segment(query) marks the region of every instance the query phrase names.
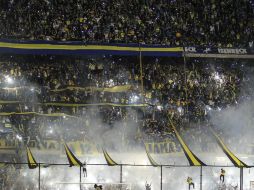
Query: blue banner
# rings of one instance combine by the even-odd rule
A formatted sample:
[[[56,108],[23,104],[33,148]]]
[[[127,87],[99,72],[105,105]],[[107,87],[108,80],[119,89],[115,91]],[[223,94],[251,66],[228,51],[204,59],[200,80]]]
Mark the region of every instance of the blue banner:
[[[34,40],[16,40],[2,39],[0,42],[0,53],[21,54],[32,54],[36,55],[40,54],[59,55],[103,55],[107,54],[112,55],[135,56],[141,55],[144,56],[159,56],[178,57],[182,57],[183,53],[188,56],[193,57],[213,57],[220,56],[222,57],[226,55],[233,58],[235,56],[241,56],[244,58],[254,58],[254,49],[250,48],[229,48],[207,47],[198,47],[194,46],[186,47],[171,47],[166,45],[162,45],[132,44],[134,43],[127,44],[121,43],[117,44],[113,43],[86,43],[82,41],[56,41]]]

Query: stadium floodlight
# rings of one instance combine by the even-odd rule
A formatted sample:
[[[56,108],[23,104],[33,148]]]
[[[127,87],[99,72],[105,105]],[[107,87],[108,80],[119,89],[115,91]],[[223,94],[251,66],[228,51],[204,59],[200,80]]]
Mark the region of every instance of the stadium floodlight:
[[[13,84],[14,82],[14,81],[11,77],[7,75],[6,77],[5,75],[5,81],[9,84]]]

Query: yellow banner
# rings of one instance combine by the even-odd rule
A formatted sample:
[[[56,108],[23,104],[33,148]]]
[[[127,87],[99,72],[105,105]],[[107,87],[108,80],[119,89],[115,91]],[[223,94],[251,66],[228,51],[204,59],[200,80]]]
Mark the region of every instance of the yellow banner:
[[[79,87],[71,86],[61,89],[50,90],[53,92],[60,92],[68,90],[73,91],[86,91],[90,92],[99,91],[116,93],[117,92],[124,92],[128,91],[133,87],[130,85],[122,85],[118,86],[104,88],[92,87]]]
[[[122,107],[145,107],[149,105],[147,104],[127,104],[109,103],[98,103],[92,104],[74,103],[66,103],[52,102],[49,102],[45,103],[37,103],[33,105],[37,105],[53,106],[66,107],[79,107],[96,106],[105,106]],[[44,114],[33,112],[0,112],[0,115],[6,115],[23,114],[29,114],[46,115],[50,116],[55,114],[56,115],[63,114],[65,113],[60,113]],[[5,104],[21,104],[25,102],[17,101],[1,101],[0,99],[0,105]]]
[[[174,142],[169,139],[166,140],[161,142],[145,142],[145,145],[146,149],[149,153],[156,154],[164,154],[171,153],[182,152],[182,150],[180,146]],[[99,147],[91,142],[87,141],[70,141],[72,142],[68,142],[68,145],[71,149],[75,155],[80,156],[89,154],[98,154],[98,149]],[[63,143],[60,141],[52,140],[48,140],[42,141],[41,145],[32,139],[29,143],[29,147],[33,150],[40,150],[57,151],[62,153],[60,154],[64,154]],[[9,150],[7,149],[13,150],[17,147],[19,147],[19,141],[8,141],[4,139],[0,139],[0,150]]]
[[[75,116],[70,115],[63,113],[56,113],[46,114],[35,112],[0,112],[0,116],[4,116],[17,115],[35,115],[39,116],[52,117],[65,117],[63,116],[67,117],[78,118]]]
[[[160,165],[152,158],[150,154],[147,150],[147,147],[146,149],[146,153],[149,161],[152,166],[157,167]]]
[[[184,48],[180,47],[170,47],[166,48],[158,47],[128,47],[116,45],[112,46],[106,45],[79,45],[51,44],[40,44],[16,43],[4,42],[0,42],[0,47],[3,48],[8,48],[25,49],[40,50],[44,49],[49,50],[102,50],[121,51],[130,51],[137,52],[141,51],[152,52],[182,52]]]
[[[102,149],[103,151],[104,157],[108,165],[109,166],[113,166],[118,165],[109,155],[106,150]]]
[[[63,155],[65,154],[64,143],[60,141],[53,140],[49,140],[43,141],[39,145],[39,143],[33,140],[31,140],[28,145],[29,147],[32,151],[37,150],[43,150],[46,152],[51,152],[61,155],[59,154]],[[85,155],[98,154],[98,149],[96,145],[90,142],[86,141],[72,141],[68,142],[68,145],[71,149],[75,155],[80,156]],[[8,141],[4,139],[0,139],[0,150],[14,150],[19,147],[20,147],[20,142],[11,140],[12,141]]]
[[[222,140],[215,132],[211,127],[210,130],[216,139],[216,140],[218,144],[222,149],[223,151],[226,155],[231,161],[234,165],[234,166],[239,167],[250,167],[248,166],[243,162],[234,154],[230,151],[230,149],[226,146]]]
[[[103,103],[89,104],[85,104],[79,103],[75,104],[69,103],[71,104],[67,103],[57,103],[52,102],[48,103],[44,103],[41,105],[51,106],[55,106],[72,107],[78,107],[95,106],[105,106],[122,107],[145,107],[149,105],[147,104],[125,104],[109,103]]]
[[[176,129],[172,121],[170,120],[169,119],[172,128],[174,131],[178,140],[179,141],[184,152],[191,166],[204,166],[207,164],[205,164],[191,151],[182,138]]]
[[[34,169],[37,168],[38,165],[30,149],[28,147],[26,148],[27,152],[27,156],[28,166],[30,169]]]
[[[81,167],[82,165],[82,164],[75,156],[70,149],[66,143],[64,143],[65,150],[68,161],[69,161],[70,167],[74,166],[78,166]]]
[[[146,150],[151,153],[156,154],[162,154],[169,153],[182,152],[182,151],[181,147],[176,145],[175,142],[174,142],[170,140],[164,140],[166,141],[159,142],[153,143],[155,142],[145,142]]]

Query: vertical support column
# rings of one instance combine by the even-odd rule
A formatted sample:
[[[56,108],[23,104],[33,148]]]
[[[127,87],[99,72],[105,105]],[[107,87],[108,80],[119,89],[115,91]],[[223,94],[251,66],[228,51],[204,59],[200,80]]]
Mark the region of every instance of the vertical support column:
[[[183,46],[183,54],[184,68],[184,83],[187,87],[187,81],[186,66],[187,62],[186,59],[185,44],[183,44],[184,48]],[[185,113],[187,113],[187,116],[189,122],[189,113],[188,115],[189,111],[189,105],[187,104],[186,106]],[[187,90],[185,92],[185,96],[187,103],[188,101],[188,87]]]
[[[139,46],[139,59],[140,73],[141,89],[141,98],[142,104],[146,103],[144,101],[144,88],[143,73],[143,68],[142,57],[142,53],[140,45]],[[142,107],[143,117],[145,116],[145,110],[143,105]],[[140,131],[140,126],[138,126],[138,130]],[[142,134],[141,137],[142,139],[141,140],[143,141]]]
[[[203,178],[202,171],[202,166],[200,166],[200,190],[202,190],[202,176]]]
[[[141,48],[139,45],[139,59],[140,73],[141,88],[141,98],[142,104],[146,103],[144,101],[144,82],[143,78],[144,80],[143,73],[143,69],[142,54]],[[145,115],[144,106],[142,106],[143,115]]]
[[[161,171],[161,177],[160,186],[160,190],[164,189],[163,188],[163,169],[162,164],[160,169]]]
[[[123,167],[121,163],[120,168],[120,183],[123,183],[123,177],[122,179],[123,175]]]
[[[240,167],[240,190],[243,190],[243,167]]]
[[[39,180],[38,178],[39,181],[38,186],[39,190],[41,189],[40,185],[41,187],[40,183],[40,179],[41,177],[40,172],[41,174],[40,169],[40,162],[39,165]]]
[[[144,104],[144,89],[143,74],[143,70],[142,55],[141,49],[140,47],[139,59],[140,69],[140,73],[141,77],[140,75],[141,85],[141,91],[142,97],[141,95],[142,100],[142,104]]]
[[[80,185],[80,190],[82,190],[82,183],[81,185],[82,179],[82,166],[80,164],[80,181],[79,179]]]

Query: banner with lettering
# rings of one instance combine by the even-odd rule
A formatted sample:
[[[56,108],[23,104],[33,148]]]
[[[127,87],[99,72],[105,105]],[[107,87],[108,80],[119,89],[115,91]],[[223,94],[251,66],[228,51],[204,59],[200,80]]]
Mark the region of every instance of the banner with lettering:
[[[182,150],[179,144],[174,142],[170,139],[165,139],[164,141],[158,142],[145,142],[145,144],[146,148],[149,153],[158,154],[165,154],[169,153],[182,152]],[[100,151],[100,147],[97,145],[91,142],[87,141],[69,141],[71,142],[67,142],[69,147],[73,150],[73,153],[78,156],[98,154]],[[51,152],[54,154],[61,152],[61,154],[65,155],[65,151],[63,147],[64,143],[60,141],[52,140],[46,140],[39,143],[37,141],[31,140],[28,145],[29,146],[31,150],[48,150],[45,152]],[[10,152],[14,152],[16,148],[20,147],[21,146],[20,142],[16,140],[16,141],[11,140],[9,141],[4,139],[0,139],[0,152],[2,151],[6,151],[10,150]]]
[[[184,52],[184,55],[188,57],[204,57],[228,58],[254,58],[254,49],[252,48],[247,48],[229,47],[197,47],[194,46],[190,47],[185,47],[183,48]]]

